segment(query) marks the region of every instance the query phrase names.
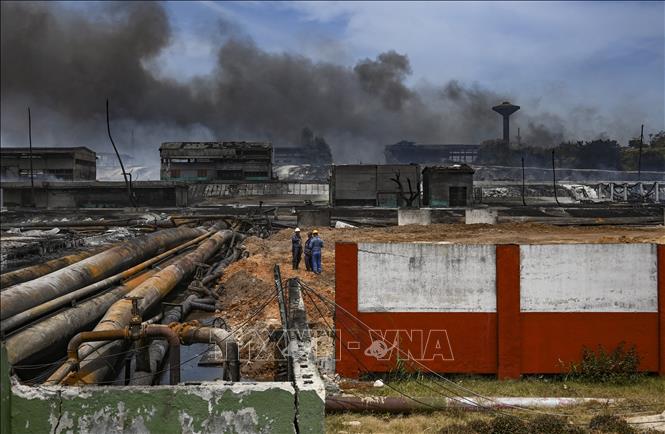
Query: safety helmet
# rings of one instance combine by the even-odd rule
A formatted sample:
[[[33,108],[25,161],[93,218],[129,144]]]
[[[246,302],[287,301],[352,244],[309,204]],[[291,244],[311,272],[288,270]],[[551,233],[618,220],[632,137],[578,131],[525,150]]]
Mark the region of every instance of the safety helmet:
[[[300,230],[297,226],[297,228],[295,228],[295,232],[300,232]]]
[[[316,229],[312,231],[312,234],[318,234],[319,233],[318,230],[316,230]]]

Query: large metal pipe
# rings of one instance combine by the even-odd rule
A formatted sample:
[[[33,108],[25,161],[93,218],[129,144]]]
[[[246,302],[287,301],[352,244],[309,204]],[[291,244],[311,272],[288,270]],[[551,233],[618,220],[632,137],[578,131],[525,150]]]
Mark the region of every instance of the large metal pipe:
[[[457,408],[474,411],[480,411],[489,409],[516,408],[554,408],[563,406],[587,404],[593,402],[598,402],[606,404],[616,401],[612,399],[565,397],[467,397],[461,396],[453,398],[437,397],[416,397],[412,398],[398,397],[383,397],[375,396],[362,397],[343,395],[331,395],[326,397],[325,404],[325,412],[370,412],[406,414],[415,412],[436,411],[447,408]]]
[[[64,345],[73,334],[92,323],[103,316],[104,312],[115,302],[157,273],[157,269],[151,269],[130,279],[122,285],[99,296],[78,304],[75,308],[66,310],[41,321],[8,337],[5,342],[9,364],[15,364],[36,354],[52,345]]]
[[[17,284],[32,280],[80,261],[100,252],[100,249],[91,249],[51,260],[46,262],[23,268],[0,275],[0,289],[4,289]]]
[[[215,343],[219,348],[222,354],[224,361],[224,370],[226,378],[235,382],[240,380],[239,348],[237,343],[230,332],[220,328],[206,327],[184,327],[180,334],[183,343],[186,345],[193,343]]]
[[[154,378],[157,374],[157,370],[165,356],[167,352],[168,348],[167,344],[163,341],[156,340],[150,343],[148,350],[149,371],[136,369],[130,381],[130,385],[152,385]],[[191,295],[186,298],[182,304],[169,310],[165,313],[161,323],[166,325],[183,321],[192,309],[192,302],[197,299],[197,295]]]
[[[165,296],[182,280],[194,271],[197,265],[207,261],[232,237],[232,231],[224,230],[216,233],[206,240],[195,250],[187,254],[170,265],[164,268],[129,293],[129,297],[140,297],[139,306],[140,312],[145,312],[156,304]],[[129,324],[132,316],[132,305],[130,300],[124,299],[116,302],[110,307],[94,330],[120,329]],[[84,381],[96,383],[102,380],[108,372],[107,368],[102,367],[87,375]],[[81,350],[93,352],[100,343],[90,342],[82,345]],[[89,361],[85,360],[80,364],[83,370]],[[118,353],[121,346],[117,346]],[[94,348],[85,349],[89,346]]]
[[[171,328],[165,325],[152,325],[142,326],[138,335],[134,336],[131,330],[130,326],[120,329],[86,332],[81,332],[74,336],[70,341],[67,348],[67,353],[68,359],[66,363],[71,366],[71,370],[78,371],[79,362],[80,360],[78,352],[79,347],[85,342],[98,341],[131,340],[139,340],[145,338],[161,338],[167,340],[169,349],[170,379],[170,385],[178,384],[180,380],[180,339],[175,331]]]
[[[12,348],[27,353],[26,348],[33,350],[38,347],[35,342],[40,341],[44,345],[59,336],[58,330],[64,330],[68,331],[67,338],[76,330],[80,330],[84,325],[89,324],[94,320],[102,317],[112,305],[159,271],[158,269],[151,269],[130,280],[120,287],[80,304],[74,309],[70,309],[40,322],[21,333],[23,339],[12,339]],[[117,348],[103,348],[103,342],[99,346],[87,345],[78,351],[81,360],[90,358],[101,359],[106,359],[109,353],[121,351]],[[67,364],[63,364],[46,380],[45,384],[53,385],[62,382],[69,373],[71,369]],[[165,324],[181,321],[179,317],[168,317],[168,312],[161,322]],[[166,261],[163,265],[168,266],[187,253],[183,253]],[[46,339],[41,339],[42,335]]]
[[[34,280],[15,285],[0,293],[0,321],[45,302],[119,272],[163,251],[173,246],[203,234],[205,230],[179,227],[161,231],[129,240],[120,245]]]
[[[202,285],[206,286],[210,283],[221,277],[228,266],[239,258],[242,250],[237,248],[234,248],[231,254],[220,262],[210,273],[201,280]],[[244,236],[236,234],[237,240],[243,240]]]
[[[194,239],[179,245],[124,271],[92,284],[80,289],[73,291],[59,297],[15,315],[0,322],[0,329],[4,332],[11,330],[19,326],[46,314],[62,306],[67,305],[84,298],[136,274],[168,257],[173,255],[186,248],[199,242],[212,235],[215,231],[210,231]]]

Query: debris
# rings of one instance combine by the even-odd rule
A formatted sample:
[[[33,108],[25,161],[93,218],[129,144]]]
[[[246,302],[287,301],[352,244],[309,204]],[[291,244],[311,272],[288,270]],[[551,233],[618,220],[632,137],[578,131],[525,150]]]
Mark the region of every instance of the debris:
[[[357,228],[357,226],[352,225],[348,223],[343,222],[338,220],[335,224],[335,228]]]
[[[343,422],[343,425],[348,426],[358,427],[361,426],[361,422],[359,421],[347,421]]]

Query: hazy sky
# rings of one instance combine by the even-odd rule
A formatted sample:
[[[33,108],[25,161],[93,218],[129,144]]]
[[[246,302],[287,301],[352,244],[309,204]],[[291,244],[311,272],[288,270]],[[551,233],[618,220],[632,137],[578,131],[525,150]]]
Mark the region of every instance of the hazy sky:
[[[271,52],[296,52],[316,60],[352,65],[359,60],[391,49],[409,56],[413,73],[407,80],[414,84],[424,81],[437,84],[453,79],[517,96],[516,102],[524,107],[562,113],[571,108],[600,110],[598,115],[613,118],[627,106],[633,111],[630,120],[642,119],[649,130],[665,128],[665,12],[664,2],[590,2],[300,2],[287,3],[231,2],[166,3],[174,26],[175,36],[172,47],[161,55],[158,62],[164,75],[178,79],[211,71],[216,61],[214,40],[225,36],[216,33],[215,20],[223,19],[233,22],[262,48]]]
[[[103,97],[111,98],[120,149],[130,151],[133,136],[152,162],[161,141],[242,138],[271,140],[278,144],[292,144],[302,127],[309,126],[328,139],[337,158],[381,159],[383,146],[403,139],[439,143],[475,143],[500,136],[501,120],[489,108],[506,97],[523,108],[512,118],[530,143],[553,145],[565,140],[611,137],[624,144],[638,133],[643,122],[646,134],[665,129],[665,2],[198,2],[132,3],[81,2],[25,3],[2,2],[2,100],[1,137],[3,146],[25,145],[25,107],[32,104],[34,137],[42,145],[83,145],[106,150]]]

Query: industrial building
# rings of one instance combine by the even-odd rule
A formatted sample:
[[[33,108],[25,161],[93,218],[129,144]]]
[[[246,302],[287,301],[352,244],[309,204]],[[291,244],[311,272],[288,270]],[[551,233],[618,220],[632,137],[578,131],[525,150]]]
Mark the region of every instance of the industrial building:
[[[370,206],[387,207],[420,206],[420,169],[418,165],[333,165],[330,184],[330,201],[332,206]]]
[[[34,180],[79,181],[96,179],[96,153],[86,147],[33,147],[31,153],[28,147],[2,147],[0,151],[0,157],[1,177],[3,181],[28,181],[31,177],[31,169]]]
[[[418,144],[408,141],[401,141],[395,144],[386,146],[384,152],[387,164],[442,164],[465,163],[474,163],[477,157],[480,145],[476,144]]]
[[[272,179],[272,157],[273,148],[271,143],[267,142],[226,141],[222,142],[163,142],[160,148],[161,167],[160,176],[161,180],[206,182],[225,181],[263,181]]]
[[[274,160],[275,164],[284,165],[315,165],[326,166],[332,164],[332,155],[330,147],[323,137],[315,136],[313,132],[308,128],[304,128],[301,133],[300,143],[299,146],[274,147]]]
[[[423,202],[425,206],[432,207],[464,207],[473,204],[473,178],[474,170],[469,166],[465,164],[442,167],[427,167],[422,171],[423,185]]]

